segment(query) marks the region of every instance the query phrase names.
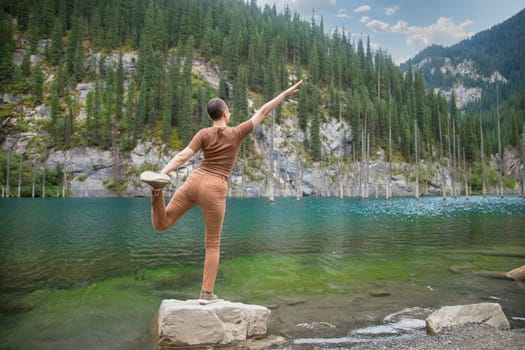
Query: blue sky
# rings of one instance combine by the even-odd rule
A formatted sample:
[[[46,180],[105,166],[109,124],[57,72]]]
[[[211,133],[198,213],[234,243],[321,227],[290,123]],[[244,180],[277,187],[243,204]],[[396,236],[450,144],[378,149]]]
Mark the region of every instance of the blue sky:
[[[304,20],[310,20],[314,14],[318,25],[322,14],[325,32],[332,33],[336,28],[343,29],[356,40],[361,36],[365,39],[369,35],[372,47],[385,49],[391,54],[394,61],[399,64],[414,56],[424,48],[433,44],[449,46],[502,22],[511,17],[525,7],[525,0],[443,0],[437,1],[423,0],[290,0],[257,0],[258,5],[262,7],[266,4],[275,5],[280,13],[288,5],[292,11],[299,13]]]

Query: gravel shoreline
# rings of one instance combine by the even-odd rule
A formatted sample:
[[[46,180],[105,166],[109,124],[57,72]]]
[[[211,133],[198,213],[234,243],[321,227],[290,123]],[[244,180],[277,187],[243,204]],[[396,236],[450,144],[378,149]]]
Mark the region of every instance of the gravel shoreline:
[[[349,347],[353,350],[401,349],[422,350],[471,350],[475,349],[500,350],[521,350],[525,349],[525,329],[506,331],[501,331],[486,325],[466,325],[444,331],[438,335],[432,336],[428,335],[381,339],[381,338],[362,344],[357,344]]]

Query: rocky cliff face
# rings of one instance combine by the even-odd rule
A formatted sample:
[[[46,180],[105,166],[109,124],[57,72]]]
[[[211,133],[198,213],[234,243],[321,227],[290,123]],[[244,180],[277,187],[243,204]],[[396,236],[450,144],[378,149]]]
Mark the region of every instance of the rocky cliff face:
[[[313,163],[304,159],[301,152],[304,136],[303,131],[295,129],[296,121],[293,117],[274,127],[273,156],[270,152],[271,135],[269,126],[263,124],[254,131],[252,137],[258,165],[246,169],[245,163],[241,160],[234,169],[230,180],[229,195],[235,197],[248,197],[269,196],[273,193],[274,197],[315,196],[332,196],[385,197],[388,186],[389,165],[383,149],[371,155],[369,162],[353,162],[353,136],[351,126],[334,118],[323,123],[320,128],[323,152],[326,156],[323,162]],[[75,148],[68,150],[48,151],[47,162],[40,167],[52,168],[58,165],[66,171],[67,188],[72,197],[149,196],[149,189],[139,181],[140,171],[161,169],[177,152],[158,142],[142,141],[128,154],[119,154],[117,160],[112,152],[93,148]],[[443,171],[448,194],[453,185],[450,171],[438,164],[421,161],[419,194],[441,195],[441,178]],[[391,192],[394,196],[415,195],[415,165],[397,162],[392,165]],[[27,132],[8,137],[2,146],[5,150],[10,149],[16,154],[31,155],[38,151],[30,146],[38,133]],[[202,157],[198,155],[172,175],[172,183],[167,190],[172,191],[181,185],[192,170],[199,164]],[[507,151],[504,157],[504,169],[507,174],[517,176],[520,163],[518,153]],[[36,120],[48,118],[49,112],[46,107],[40,106],[33,110],[27,109],[27,115]],[[498,158],[493,157],[490,164],[494,169],[499,168]]]

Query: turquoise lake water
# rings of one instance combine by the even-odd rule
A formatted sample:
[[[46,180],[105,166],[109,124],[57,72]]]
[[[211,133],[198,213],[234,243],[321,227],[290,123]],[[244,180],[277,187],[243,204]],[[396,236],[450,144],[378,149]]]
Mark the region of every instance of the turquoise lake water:
[[[525,327],[519,319],[525,317],[525,289],[513,281],[489,278],[482,271],[506,271],[525,264],[525,200],[518,197],[474,197],[443,200],[439,197],[425,197],[418,201],[412,198],[397,198],[390,201],[328,198],[278,199],[272,204],[266,199],[229,199],[222,238],[221,257],[216,293],[225,299],[273,306],[270,332],[293,338],[309,334],[295,325],[302,322],[328,322],[335,325],[337,335],[344,335],[360,324],[377,322],[386,314],[409,307],[430,307],[492,300],[501,304],[513,327]],[[204,254],[202,217],[199,209],[192,210],[168,231],[159,234],[151,227],[149,198],[134,199],[0,199],[0,349],[152,349],[155,314],[162,298],[190,299],[198,297]],[[370,296],[380,291],[385,297]]]

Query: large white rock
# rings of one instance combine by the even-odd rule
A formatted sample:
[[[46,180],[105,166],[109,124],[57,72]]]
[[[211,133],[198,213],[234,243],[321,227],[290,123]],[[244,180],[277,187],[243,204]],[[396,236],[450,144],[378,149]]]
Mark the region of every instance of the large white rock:
[[[158,344],[160,349],[198,345],[232,345],[246,341],[250,337],[261,337],[266,335],[270,313],[269,309],[263,306],[221,301],[205,305],[200,305],[197,300],[182,301],[171,299],[165,299],[160,305],[158,317]]]
[[[502,310],[501,306],[496,303],[481,303],[476,304],[453,306],[446,306],[431,314],[426,320],[426,330],[428,334],[434,335],[445,329],[467,324],[485,324],[501,330],[509,330],[510,326],[509,322]]]

